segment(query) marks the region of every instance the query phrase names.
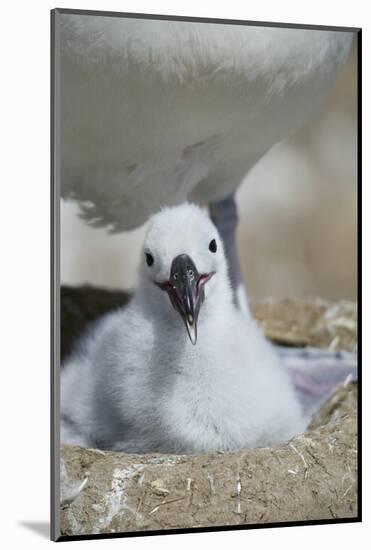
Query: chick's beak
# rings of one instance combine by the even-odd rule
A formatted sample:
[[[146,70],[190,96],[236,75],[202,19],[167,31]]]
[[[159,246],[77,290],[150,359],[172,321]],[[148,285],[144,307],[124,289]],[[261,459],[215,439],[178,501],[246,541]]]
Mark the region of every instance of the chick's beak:
[[[158,286],[167,291],[171,302],[176,311],[179,313],[186,327],[190,340],[194,346],[197,341],[197,322],[201,306],[205,298],[204,285],[211,277],[215,273],[203,274],[199,273],[192,259],[187,254],[181,254],[174,258],[171,267],[169,281]]]

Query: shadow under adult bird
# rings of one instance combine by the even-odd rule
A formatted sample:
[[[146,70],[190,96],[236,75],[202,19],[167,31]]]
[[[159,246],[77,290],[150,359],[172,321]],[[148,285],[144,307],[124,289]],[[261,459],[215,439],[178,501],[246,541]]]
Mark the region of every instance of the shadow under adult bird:
[[[265,339],[252,318],[242,313],[234,306],[223,243],[213,223],[198,206],[186,204],[177,207],[165,208],[151,218],[143,246],[138,287],[129,305],[109,314],[92,327],[61,371],[61,389],[62,441],[90,447],[140,453],[151,452],[192,453],[260,446],[285,441],[304,430],[305,424],[290,381],[273,348]]]
[[[211,206],[211,213],[224,241],[237,303],[243,305],[243,294],[236,292],[242,281],[234,236],[237,220],[233,194],[251,168],[277,142],[290,135],[312,118],[319,109],[347,58],[353,37],[351,32],[176,21],[151,20],[90,15],[58,14],[61,69],[60,87],[61,109],[61,196],[79,201],[82,215],[90,225],[106,226],[112,231],[125,231],[141,225],[161,207],[180,204],[188,198],[194,202]]]

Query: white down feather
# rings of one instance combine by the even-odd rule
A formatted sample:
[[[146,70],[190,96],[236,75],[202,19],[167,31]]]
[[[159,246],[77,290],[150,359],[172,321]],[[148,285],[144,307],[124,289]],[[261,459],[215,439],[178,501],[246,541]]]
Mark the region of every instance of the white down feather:
[[[62,442],[129,452],[160,452],[186,453],[219,450],[229,451],[237,448],[262,446],[285,441],[304,430],[305,424],[288,377],[273,348],[265,339],[251,317],[241,313],[234,307],[222,242],[209,218],[196,206],[187,204],[163,210],[151,219],[143,248],[138,289],[129,305],[102,318],[82,340],[79,347],[62,369],[61,386]],[[167,295],[153,283],[168,280],[172,259],[184,252],[191,257],[200,272],[216,271],[205,287],[206,296],[199,315],[197,345],[192,345],[179,315],[173,308]],[[147,266],[143,253],[149,249],[154,257],[154,265]],[[216,253],[211,253],[207,245],[215,237],[218,247]]]

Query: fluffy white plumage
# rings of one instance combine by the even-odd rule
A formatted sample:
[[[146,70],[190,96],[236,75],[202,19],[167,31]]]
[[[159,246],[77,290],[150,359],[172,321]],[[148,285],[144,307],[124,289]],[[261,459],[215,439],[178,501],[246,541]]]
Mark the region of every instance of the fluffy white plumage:
[[[353,35],[349,32],[171,21],[147,20],[59,14],[61,57],[61,163],[62,197],[77,199],[82,209],[82,214],[90,224],[110,227],[114,231],[127,230],[140,225],[162,206],[179,204],[187,198],[205,205],[233,193],[256,162],[278,141],[285,138],[311,119],[328,93],[348,55]]]
[[[162,210],[151,219],[144,244],[140,266],[140,281],[135,294],[129,305],[102,318],[82,341],[79,348],[62,369],[61,382],[62,441],[87,446],[131,452],[147,452],[156,451],[180,453],[199,452],[260,446],[284,441],[303,431],[305,426],[294,392],[274,350],[260,332],[253,319],[239,312],[232,303],[232,296],[222,242],[214,225],[198,206],[186,204]],[[184,258],[193,259],[195,273],[214,275],[204,284],[205,298],[198,315],[198,337],[196,345],[192,345],[179,310],[173,307],[166,292],[157,285],[170,281],[174,258]],[[146,263],[146,253],[153,257],[152,266]],[[216,252],[210,244],[214,238],[216,243]]]

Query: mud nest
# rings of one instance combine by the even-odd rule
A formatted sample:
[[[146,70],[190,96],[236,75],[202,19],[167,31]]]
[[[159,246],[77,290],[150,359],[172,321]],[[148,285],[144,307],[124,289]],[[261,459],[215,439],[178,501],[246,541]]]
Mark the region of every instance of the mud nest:
[[[61,451],[61,488],[60,531],[62,535],[74,535],[213,527],[357,517],[357,383],[348,383],[339,387],[322,407],[304,435],[294,438],[287,444],[235,452],[192,455],[137,455],[109,452],[63,445]],[[252,305],[253,313],[268,337],[286,345],[309,345],[356,350],[356,307],[347,301],[333,304],[320,300],[304,301],[283,300],[279,302],[267,301]],[[70,350],[74,340],[87,323],[109,310],[128,301],[128,294],[84,287],[79,289],[61,288],[62,355],[66,355]]]

